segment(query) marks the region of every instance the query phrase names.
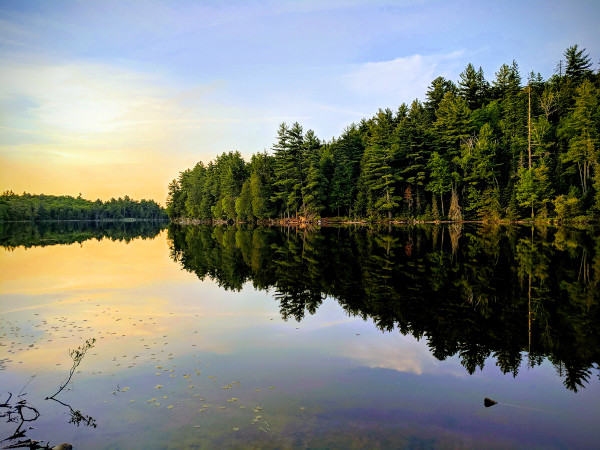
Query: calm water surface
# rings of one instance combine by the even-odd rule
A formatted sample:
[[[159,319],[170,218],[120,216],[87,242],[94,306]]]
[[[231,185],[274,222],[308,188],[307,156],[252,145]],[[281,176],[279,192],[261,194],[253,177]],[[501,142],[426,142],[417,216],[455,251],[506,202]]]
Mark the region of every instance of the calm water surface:
[[[510,228],[440,227],[382,229],[327,228],[312,230],[239,227],[169,227],[147,224],[121,224],[113,226],[66,225],[15,225],[0,227],[0,387],[0,440],[22,433],[1,446],[32,438],[50,446],[69,441],[76,448],[118,448],[255,447],[262,448],[519,447],[592,448],[600,442],[599,336],[600,242],[594,230]],[[74,364],[68,352],[96,339],[65,389],[50,400]],[[21,400],[23,419],[36,419],[22,424],[16,407]],[[499,403],[486,409],[486,396]]]

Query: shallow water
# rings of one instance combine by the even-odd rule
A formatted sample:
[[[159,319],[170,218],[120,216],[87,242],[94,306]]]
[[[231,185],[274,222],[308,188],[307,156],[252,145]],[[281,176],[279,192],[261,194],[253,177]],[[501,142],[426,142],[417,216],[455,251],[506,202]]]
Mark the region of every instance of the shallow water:
[[[364,447],[593,447],[600,442],[598,360],[599,245],[593,231],[509,229],[358,229],[285,230],[238,227],[172,227],[168,230],[111,232],[110,238],[71,229],[59,240],[60,230],[3,231],[0,255],[0,400],[14,408],[20,398],[33,409],[22,411],[25,418],[39,417],[20,426],[25,436],[2,442],[2,446],[28,438],[52,445],[70,441],[75,448]],[[73,362],[68,353],[94,337],[95,343],[82,359],[66,389],[48,401],[68,375]],[[0,439],[11,437],[21,422],[7,405],[1,409]],[[485,396],[499,403],[486,409]]]

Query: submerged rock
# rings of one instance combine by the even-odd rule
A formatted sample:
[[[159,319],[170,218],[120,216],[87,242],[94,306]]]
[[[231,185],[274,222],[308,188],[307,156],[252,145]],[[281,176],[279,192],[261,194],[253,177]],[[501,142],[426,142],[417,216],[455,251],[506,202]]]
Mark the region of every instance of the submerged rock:
[[[485,398],[484,400],[484,404],[486,408],[489,407],[493,406],[493,405],[497,404],[497,401],[495,401],[489,398]]]

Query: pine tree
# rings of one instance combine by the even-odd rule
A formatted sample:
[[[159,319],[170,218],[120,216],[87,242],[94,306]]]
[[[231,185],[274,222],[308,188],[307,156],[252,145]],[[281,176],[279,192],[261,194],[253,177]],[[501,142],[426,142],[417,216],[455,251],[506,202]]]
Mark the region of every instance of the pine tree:
[[[392,148],[393,158],[392,166],[395,178],[402,190],[409,189],[413,197],[417,199],[417,206],[419,206],[421,197],[427,178],[427,165],[433,144],[431,133],[429,129],[430,123],[425,109],[419,101],[414,100],[407,115],[396,127],[393,134]],[[409,209],[409,215],[413,212]]]
[[[275,196],[273,196],[275,179],[275,158],[265,153],[258,153],[252,156],[251,164],[250,187],[252,210],[253,216],[259,219],[264,219],[273,217],[276,212],[276,206],[272,200]]]
[[[364,153],[361,169],[361,175],[367,211],[371,214],[377,214],[381,212],[387,213],[388,218],[392,218],[392,210],[398,206],[397,199],[394,194],[395,189],[391,163],[392,158],[391,147],[391,139],[393,128],[393,116],[390,110],[380,110],[370,124],[367,148]]]
[[[451,190],[451,177],[448,162],[437,152],[433,152],[428,163],[428,168],[430,172],[430,181],[427,186],[427,190],[431,191],[435,195],[439,195],[441,204],[441,216],[445,217],[443,195]]]
[[[446,94],[449,93],[456,95],[458,91],[456,85],[451,80],[447,80],[441,76],[434,79],[431,83],[426,93],[425,107],[430,116],[430,120],[434,121],[437,118],[435,113],[440,103]]]
[[[254,217],[252,207],[251,183],[250,179],[247,179],[242,186],[240,194],[237,198],[235,202],[235,209],[237,216],[237,220],[252,220]]]
[[[592,167],[596,167],[598,163],[599,150],[598,148],[600,133],[600,112],[598,102],[598,91],[592,83],[588,80],[584,80],[581,85],[577,88],[577,95],[575,99],[575,107],[570,117],[569,126],[572,131],[572,136],[569,142],[569,147],[567,152],[564,156],[564,161],[573,163],[577,166],[583,195],[587,194],[589,187],[589,180]]]
[[[326,206],[327,192],[327,186],[328,182],[324,174],[323,167],[325,160],[320,157],[319,153],[315,152],[310,159],[311,160],[308,173],[306,184],[303,190],[303,195],[305,203],[306,217],[310,220],[316,216],[319,216]]]
[[[497,175],[496,152],[497,147],[492,135],[491,127],[486,123],[481,129],[477,138],[473,138],[465,140],[462,146],[460,164],[463,171],[462,179],[464,181],[467,193],[467,204],[465,208],[466,212],[477,212],[492,201],[488,196],[494,196],[497,191]]]
[[[358,180],[360,173],[360,164],[364,151],[364,146],[361,134],[357,126],[353,124],[349,127],[345,129],[341,137],[329,144],[332,155],[333,172],[331,176],[329,195],[329,204],[332,212],[339,216],[341,213],[349,215],[351,206],[355,201],[358,188]]]
[[[488,97],[489,85],[485,79],[483,71],[481,67],[477,71],[470,62],[465,69],[460,75],[460,80],[458,83],[458,94],[467,102],[467,106],[472,110],[478,109],[484,104]]]
[[[592,64],[588,54],[584,54],[586,49],[579,50],[578,45],[576,44],[565,49],[564,55],[566,63],[565,75],[575,81],[578,81],[584,77],[592,74],[591,68]]]
[[[461,98],[454,97],[451,93],[447,93],[444,98],[440,103],[437,112],[438,119],[433,123],[434,127],[437,132],[438,148],[451,159],[460,154],[460,145],[461,141],[469,137],[473,130],[472,121],[470,117],[470,111],[465,101]]]

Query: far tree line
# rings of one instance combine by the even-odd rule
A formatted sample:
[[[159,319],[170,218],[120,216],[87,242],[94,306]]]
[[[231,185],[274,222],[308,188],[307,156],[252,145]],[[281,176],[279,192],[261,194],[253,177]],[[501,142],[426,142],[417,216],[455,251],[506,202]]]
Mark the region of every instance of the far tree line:
[[[167,204],[168,217],[207,220],[231,219],[245,221],[300,217],[310,220],[326,216],[384,219],[453,220],[518,220],[523,219],[592,220],[600,218],[600,111],[599,107],[600,71],[593,72],[590,56],[576,45],[567,48],[553,75],[547,81],[533,71],[523,78],[515,61],[501,66],[490,83],[481,69],[468,63],[457,83],[439,76],[430,83],[424,103],[417,99],[409,105],[404,103],[395,111],[381,108],[373,117],[348,126],[340,136],[329,141],[320,140],[312,130],[305,131],[299,123],[280,125],[271,152],[255,153],[247,163],[238,151],[224,153],[207,163],[200,162],[193,168],[184,171],[170,183]]]
[[[116,199],[112,198],[105,202],[99,199],[95,201],[87,200],[81,197],[45,195],[41,194],[37,195],[26,193],[19,195],[11,191],[6,191],[0,195],[0,221],[34,221],[57,220],[109,220],[138,219],[153,220],[168,219],[165,209],[153,200],[144,200],[139,201],[133,200],[127,196]]]

